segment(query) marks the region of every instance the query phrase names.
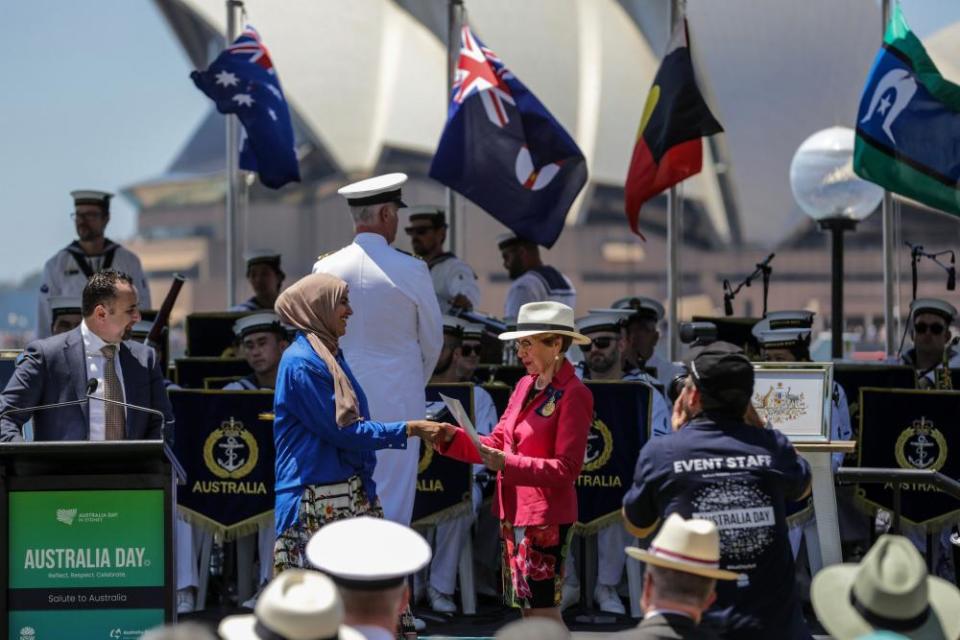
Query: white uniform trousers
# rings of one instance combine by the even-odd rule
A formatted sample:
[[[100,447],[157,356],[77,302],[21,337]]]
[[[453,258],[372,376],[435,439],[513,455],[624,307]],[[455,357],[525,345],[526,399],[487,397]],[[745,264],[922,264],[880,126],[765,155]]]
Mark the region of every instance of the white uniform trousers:
[[[597,532],[597,584],[616,587],[622,578],[626,560],[625,547],[635,543],[635,539],[629,534],[621,523],[617,522],[607,526]],[[565,568],[566,575],[565,582],[571,585],[580,585],[573,553],[568,553]]]
[[[194,528],[179,515],[175,517],[176,574],[176,589],[197,588],[199,584],[198,560],[195,554]],[[200,609],[200,603],[196,603]]]

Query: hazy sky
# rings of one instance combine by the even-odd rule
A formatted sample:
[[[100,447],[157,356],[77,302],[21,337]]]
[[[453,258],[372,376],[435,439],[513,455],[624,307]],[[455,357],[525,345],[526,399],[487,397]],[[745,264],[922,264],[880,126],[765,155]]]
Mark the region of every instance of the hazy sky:
[[[3,217],[6,232],[0,235],[0,253],[3,257],[0,281],[13,281],[39,269],[47,258],[74,238],[69,191],[78,188],[97,188],[116,191],[122,187],[162,173],[206,113],[210,103],[189,81],[190,63],[150,0],[0,0],[6,28],[4,40],[5,86],[0,95],[0,195],[6,207]],[[960,0],[902,0],[902,7],[912,27],[922,38],[960,19]],[[121,198],[115,202],[108,236],[121,241],[135,233],[135,211]]]

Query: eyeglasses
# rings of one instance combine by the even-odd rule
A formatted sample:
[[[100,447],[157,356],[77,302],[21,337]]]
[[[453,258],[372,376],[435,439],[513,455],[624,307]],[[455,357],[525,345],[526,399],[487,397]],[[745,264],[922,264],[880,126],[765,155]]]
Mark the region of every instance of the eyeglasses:
[[[480,355],[480,345],[462,345],[460,348],[462,357],[470,357],[474,355]]]
[[[427,234],[427,233],[436,229],[436,227],[432,226],[414,226],[412,227],[407,227],[404,229],[407,235],[412,236],[421,236]]]
[[[599,349],[606,349],[613,343],[615,339],[610,337],[597,337],[592,340],[592,343],[584,345],[580,345],[580,348],[583,353],[589,353],[595,345]]]
[[[914,329],[917,334],[921,334],[925,333],[929,330],[931,334],[937,336],[942,334],[946,329],[945,325],[938,323],[934,323],[928,324],[921,321],[914,324]]]

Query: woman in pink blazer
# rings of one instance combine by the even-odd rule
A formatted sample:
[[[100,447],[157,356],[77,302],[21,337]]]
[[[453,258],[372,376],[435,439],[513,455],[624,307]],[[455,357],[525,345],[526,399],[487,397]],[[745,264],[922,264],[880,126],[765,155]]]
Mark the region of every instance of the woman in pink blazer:
[[[588,344],[590,339],[575,331],[572,308],[556,302],[536,302],[523,305],[519,310],[517,330],[499,335],[501,340],[516,340],[517,353],[528,374],[517,383],[502,418],[489,436],[482,436],[479,451],[462,428],[447,442],[436,441],[434,445],[440,453],[471,463],[482,463],[498,474],[494,510],[500,519],[504,553],[505,596],[508,603],[521,609],[524,616],[550,617],[562,622],[559,606],[563,581],[563,567],[568,548],[570,527],[578,518],[575,484],[583,463],[593,412],[593,395],[575,375],[573,365],[563,356],[571,344]]]

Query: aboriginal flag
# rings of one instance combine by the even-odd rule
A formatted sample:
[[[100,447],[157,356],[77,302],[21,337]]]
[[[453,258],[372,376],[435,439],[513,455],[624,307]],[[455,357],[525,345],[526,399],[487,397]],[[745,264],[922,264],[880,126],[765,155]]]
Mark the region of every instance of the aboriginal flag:
[[[665,55],[645,103],[625,185],[625,208],[631,229],[639,235],[638,220],[641,207],[647,200],[687,178],[700,172],[702,165],[702,138],[724,130],[710,112],[697,86],[687,40],[686,21],[676,24]]]

